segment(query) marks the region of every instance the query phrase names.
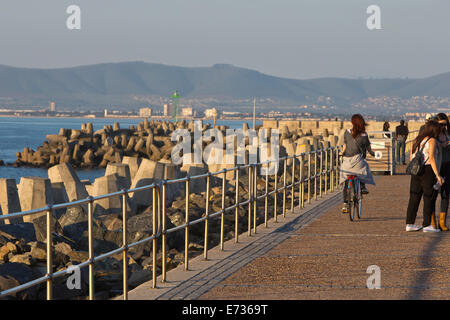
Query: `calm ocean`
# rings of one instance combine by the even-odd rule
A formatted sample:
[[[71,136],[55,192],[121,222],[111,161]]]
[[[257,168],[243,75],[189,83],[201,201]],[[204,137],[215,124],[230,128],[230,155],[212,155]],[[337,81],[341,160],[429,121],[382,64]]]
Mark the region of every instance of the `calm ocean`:
[[[104,119],[68,118],[34,118],[0,117],[0,159],[7,163],[13,163],[16,159],[16,152],[23,151],[24,147],[29,147],[34,150],[45,142],[47,134],[58,134],[60,128],[75,129],[80,129],[82,123],[92,122],[95,131],[101,129],[106,125],[111,125],[115,122],[119,122],[121,128],[127,128],[131,125],[137,125],[143,119],[114,119],[108,118]],[[48,177],[46,169],[20,167],[16,168],[8,166],[4,166],[0,168],[0,178],[15,178],[18,184],[22,176],[31,176]],[[78,176],[82,179],[87,179],[93,182],[95,178],[104,175],[104,169],[96,169],[94,170],[77,170]],[[228,120],[218,120],[215,125],[227,125],[233,129],[242,128],[242,123],[246,122],[251,126],[252,121]],[[257,125],[263,123],[260,121],[256,121]],[[213,121],[203,121],[207,123]]]

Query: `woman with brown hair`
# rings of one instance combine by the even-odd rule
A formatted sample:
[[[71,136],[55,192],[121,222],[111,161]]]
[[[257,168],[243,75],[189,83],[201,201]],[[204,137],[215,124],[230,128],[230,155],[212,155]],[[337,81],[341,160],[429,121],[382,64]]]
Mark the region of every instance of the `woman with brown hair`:
[[[375,155],[371,148],[370,142],[366,130],[367,125],[363,117],[359,114],[354,114],[351,119],[352,125],[352,129],[345,130],[344,137],[344,145],[342,153],[343,159],[341,166],[341,181],[346,182],[347,176],[352,175],[356,176],[359,178],[361,185],[361,192],[364,194],[369,193],[365,186],[367,184],[371,184],[375,185],[369,166],[365,160],[367,151],[373,156]],[[344,186],[343,193],[344,205],[341,212],[348,213],[347,195],[348,189]]]
[[[424,169],[422,174],[418,175],[412,175],[410,185],[410,196],[407,210],[406,225],[406,231],[417,231],[423,228],[423,232],[439,232],[440,230],[432,225],[432,215],[435,210],[435,204],[438,192],[434,187],[437,181],[442,187],[444,180],[440,175],[439,170],[439,145],[437,141],[441,131],[441,127],[437,121],[431,120],[424,127],[415,140],[411,152],[411,161],[419,149],[423,154],[423,161]],[[424,197],[423,214],[423,222],[422,226],[414,225],[418,209],[422,196]]]

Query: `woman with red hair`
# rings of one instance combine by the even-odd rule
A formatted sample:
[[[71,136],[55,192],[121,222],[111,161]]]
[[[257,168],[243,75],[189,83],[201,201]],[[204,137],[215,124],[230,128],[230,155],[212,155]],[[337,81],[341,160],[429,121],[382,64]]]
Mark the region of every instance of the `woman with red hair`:
[[[375,155],[371,148],[371,145],[366,130],[367,125],[363,117],[359,114],[354,114],[351,119],[352,129],[345,130],[344,137],[344,145],[342,153],[343,159],[341,166],[341,181],[346,182],[348,175],[352,175],[357,176],[361,184],[361,192],[367,195],[368,191],[365,186],[367,184],[371,184],[375,185],[369,166],[365,160],[366,154],[368,152],[373,156]],[[343,191],[344,205],[342,209],[343,213],[348,213],[347,193],[348,191],[345,185]]]

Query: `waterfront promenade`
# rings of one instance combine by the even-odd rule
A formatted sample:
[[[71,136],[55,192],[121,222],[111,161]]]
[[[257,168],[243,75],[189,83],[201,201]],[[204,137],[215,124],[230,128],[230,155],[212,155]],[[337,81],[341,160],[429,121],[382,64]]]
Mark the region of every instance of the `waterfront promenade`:
[[[170,271],[165,284],[158,285],[159,289],[151,289],[147,283],[131,291],[129,299],[194,299],[201,300],[214,299],[218,300],[311,299],[448,299],[450,295],[450,277],[447,270],[450,265],[450,232],[434,234],[419,232],[405,232],[405,217],[409,191],[409,176],[400,174],[393,176],[376,176],[377,187],[369,186],[370,194],[364,198],[363,219],[351,222],[347,216],[341,213],[341,197],[340,192],[325,196],[302,210],[287,214],[286,218],[280,217],[278,223],[271,222],[269,228],[260,228],[258,233],[250,238],[243,236],[240,244],[227,243],[223,253],[212,248],[210,261],[201,261],[201,257],[192,263],[192,270],[186,272],[180,268]],[[381,273],[381,289],[367,289],[367,279],[372,275],[367,273],[367,268],[372,265],[379,266]],[[420,207],[416,223],[422,224],[422,207]]]

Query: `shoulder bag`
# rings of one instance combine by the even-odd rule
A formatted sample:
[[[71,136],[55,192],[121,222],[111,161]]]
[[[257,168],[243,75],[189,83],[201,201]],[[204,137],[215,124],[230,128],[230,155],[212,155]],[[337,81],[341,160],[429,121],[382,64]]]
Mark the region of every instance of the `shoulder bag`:
[[[406,173],[410,175],[420,176],[423,172],[424,168],[424,158],[423,149],[430,138],[428,138],[421,148],[419,145],[419,149],[416,153],[413,159],[411,160],[406,169]]]

